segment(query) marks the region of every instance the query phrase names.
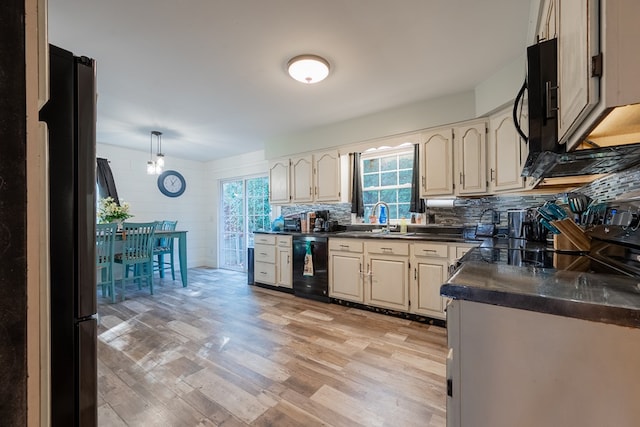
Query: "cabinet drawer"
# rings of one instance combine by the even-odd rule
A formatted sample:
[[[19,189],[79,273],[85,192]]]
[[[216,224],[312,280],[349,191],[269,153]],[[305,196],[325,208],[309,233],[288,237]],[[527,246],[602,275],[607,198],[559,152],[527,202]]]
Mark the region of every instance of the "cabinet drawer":
[[[256,244],[261,243],[259,244],[275,245],[276,243],[276,236],[274,235],[260,234],[255,234],[254,237],[254,241]]]
[[[404,243],[385,241],[372,241],[370,242],[366,242],[366,248],[368,253],[372,253],[394,255],[401,255],[408,256],[409,252],[409,247],[408,243]]]
[[[271,284],[275,284],[276,273],[275,275],[276,269],[275,264],[260,262],[256,261],[254,264],[254,276],[256,282]]]
[[[446,244],[430,243],[413,243],[413,250],[414,256],[418,256],[420,257],[424,256],[429,257],[448,258],[448,247]]]
[[[255,261],[264,262],[275,264],[276,260],[276,247],[268,245],[260,244],[256,244],[254,250],[254,257]]]
[[[276,241],[276,245],[281,248],[291,248],[292,244],[292,236],[277,236]]]
[[[329,238],[329,250],[348,252],[361,253],[363,252],[363,242],[359,240],[349,239],[339,239]]]

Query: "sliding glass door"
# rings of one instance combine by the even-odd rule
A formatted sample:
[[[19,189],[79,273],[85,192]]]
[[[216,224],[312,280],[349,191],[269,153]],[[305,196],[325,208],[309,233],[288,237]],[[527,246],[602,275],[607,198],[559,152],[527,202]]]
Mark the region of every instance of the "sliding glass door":
[[[219,261],[220,268],[246,271],[246,265],[247,247],[253,247],[253,231],[258,230],[270,230],[270,207],[268,199],[268,177],[258,177],[242,178],[222,181],[221,186],[220,221],[219,246],[220,250]]]

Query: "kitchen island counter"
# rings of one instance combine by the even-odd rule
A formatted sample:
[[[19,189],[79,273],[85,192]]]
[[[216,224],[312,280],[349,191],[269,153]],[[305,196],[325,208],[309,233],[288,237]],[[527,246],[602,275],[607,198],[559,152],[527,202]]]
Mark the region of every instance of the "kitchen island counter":
[[[464,262],[453,276],[441,287],[441,294],[450,298],[501,306],[636,328],[640,328],[640,281],[636,278],[614,275],[589,273],[548,268],[526,267],[473,261]]]

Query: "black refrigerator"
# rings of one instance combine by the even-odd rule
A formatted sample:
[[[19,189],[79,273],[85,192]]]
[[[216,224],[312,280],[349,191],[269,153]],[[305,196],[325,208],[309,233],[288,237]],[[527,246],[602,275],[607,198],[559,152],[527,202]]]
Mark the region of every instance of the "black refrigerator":
[[[50,98],[40,111],[40,120],[47,123],[48,131],[49,204],[50,226],[50,320],[51,426],[93,427],[97,425],[97,318],[95,244],[96,204],[96,80],[95,61],[84,56],[76,57],[71,52],[50,45]]]

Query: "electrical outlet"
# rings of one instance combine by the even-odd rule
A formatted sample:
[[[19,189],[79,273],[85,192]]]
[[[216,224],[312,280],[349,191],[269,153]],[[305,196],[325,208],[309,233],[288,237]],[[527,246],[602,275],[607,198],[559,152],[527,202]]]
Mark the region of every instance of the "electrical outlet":
[[[495,224],[499,224],[500,222],[500,212],[498,211],[493,211],[492,214],[492,223]]]

